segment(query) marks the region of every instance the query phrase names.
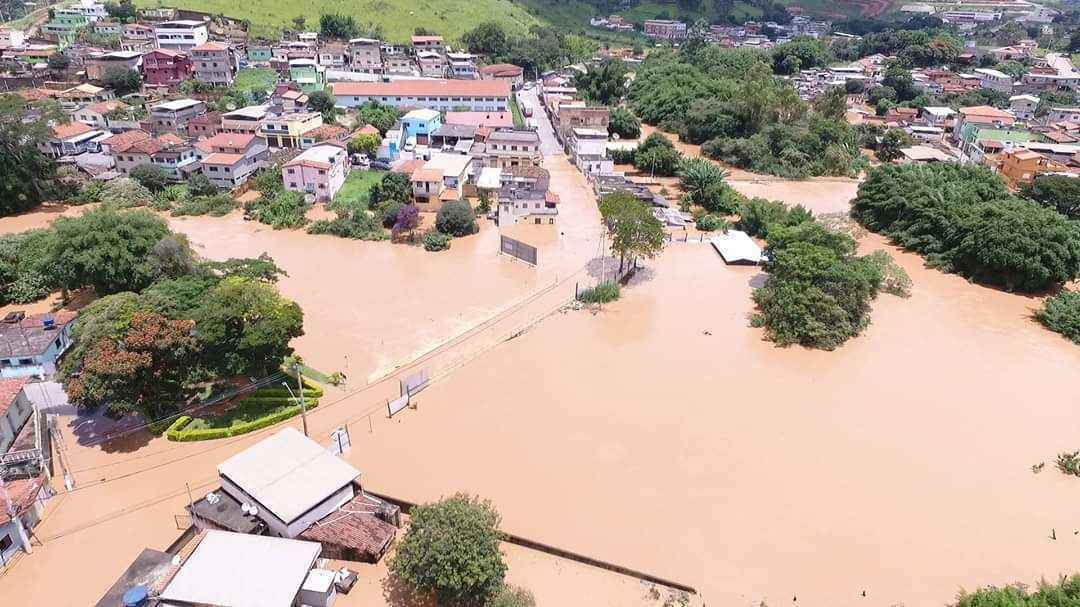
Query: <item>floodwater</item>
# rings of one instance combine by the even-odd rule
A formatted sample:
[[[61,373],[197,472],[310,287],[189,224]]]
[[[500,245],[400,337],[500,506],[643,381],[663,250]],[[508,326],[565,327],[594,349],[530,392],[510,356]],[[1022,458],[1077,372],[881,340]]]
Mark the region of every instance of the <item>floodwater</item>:
[[[464,490],[493,500],[508,532],[699,587],[707,604],[924,605],[947,604],[961,587],[1033,581],[1073,571],[1080,556],[1080,518],[1074,512],[1080,481],[1052,469],[1057,452],[1078,449],[1076,378],[1080,369],[1080,349],[1030,319],[1040,300],[991,290],[924,267],[920,257],[895,251],[874,234],[863,238],[862,249],[888,248],[913,277],[913,295],[907,301],[883,294],[875,303],[871,328],[834,353],[775,347],[747,325],[751,288],[762,280],[756,269],[725,266],[707,244],[673,243],[635,278],[621,300],[598,310],[556,311],[578,281],[595,280],[598,229],[595,205],[581,177],[563,159],[546,160],[563,203],[559,226],[517,226],[507,231],[541,246],[537,269],[497,255],[498,231],[492,225],[437,255],[412,247],[272,230],[237,217],[171,219],[203,255],[214,259],[270,253],[289,273],[280,290],[304,306],[306,334],[295,344],[308,363],[326,372],[345,370],[351,379],[345,390],[331,390],[307,419],[313,436],[325,442],[330,430],[347,424],[354,443],[348,459],[364,472],[363,483],[372,490],[419,502]],[[213,488],[216,464],[278,428],[213,443],[176,443],[136,436],[100,447],[81,417],[61,417],[62,456],[78,482],[76,491],[51,500],[35,551],[0,575],[0,595],[7,601],[81,606],[96,600],[144,546],[163,548],[175,537],[189,485],[196,498]],[[511,580],[532,587],[545,604],[626,604],[639,588],[526,555],[511,558]],[[437,370],[437,381],[416,399],[416,406],[386,420],[381,404],[398,390],[394,381],[363,383],[438,346],[419,366]],[[818,213],[843,209],[854,182],[812,185],[755,177],[765,197],[805,203]],[[0,221],[0,228],[46,225],[48,218],[33,214]],[[1039,475],[1030,466],[1047,462]]]

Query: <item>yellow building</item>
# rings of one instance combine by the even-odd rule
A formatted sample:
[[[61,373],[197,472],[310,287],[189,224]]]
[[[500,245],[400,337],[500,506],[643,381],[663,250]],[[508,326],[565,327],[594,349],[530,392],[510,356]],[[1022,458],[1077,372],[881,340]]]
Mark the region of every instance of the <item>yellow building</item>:
[[[997,159],[1000,171],[1011,183],[1016,184],[1029,182],[1039,175],[1044,173],[1068,170],[1065,166],[1038,153],[1024,148],[1018,148],[1002,152]]]
[[[265,139],[269,146],[281,148],[300,148],[301,138],[307,133],[322,126],[323,122],[321,114],[316,112],[302,112],[263,118],[258,135]]]

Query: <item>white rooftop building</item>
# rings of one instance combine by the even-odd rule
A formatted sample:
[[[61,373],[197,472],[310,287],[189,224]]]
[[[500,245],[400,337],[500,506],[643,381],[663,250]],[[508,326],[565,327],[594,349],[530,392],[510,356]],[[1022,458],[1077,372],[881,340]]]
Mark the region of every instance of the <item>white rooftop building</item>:
[[[727,232],[710,238],[710,242],[727,264],[749,264],[754,265],[760,263],[763,259],[762,252],[759,246],[744,232],[736,230],[728,230]]]
[[[209,531],[158,597],[162,604],[172,606],[200,605],[228,607],[291,607],[298,604],[297,600],[310,575],[320,570],[313,569],[321,551],[320,543],[220,531]],[[323,584],[311,584],[312,589],[322,588]],[[332,583],[326,592],[332,594],[334,590]],[[320,604],[327,605],[330,601],[324,601]]]

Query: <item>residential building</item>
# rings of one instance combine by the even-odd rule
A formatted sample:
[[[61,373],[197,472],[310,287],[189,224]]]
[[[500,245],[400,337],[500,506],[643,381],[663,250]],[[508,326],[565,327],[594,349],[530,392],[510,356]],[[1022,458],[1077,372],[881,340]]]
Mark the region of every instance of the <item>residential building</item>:
[[[166,133],[156,137],[137,141],[127,146],[124,152],[113,154],[117,171],[123,175],[130,175],[133,170],[139,166],[146,165],[156,166],[164,171],[173,182],[185,181],[199,170],[199,160],[197,152],[191,144],[172,133]]]
[[[270,114],[268,105],[254,105],[221,114],[220,131],[226,133],[248,134],[257,135],[261,132],[262,120]]]
[[[230,86],[233,81],[238,70],[238,60],[232,48],[219,42],[207,42],[190,49],[194,74],[197,80],[219,86]]]
[[[103,153],[113,157],[114,161],[134,144],[140,141],[150,139],[151,135],[145,131],[138,129],[134,129],[113,135],[100,141],[100,146]]]
[[[56,41],[62,48],[74,43],[77,31],[87,26],[91,21],[84,15],[68,13],[62,9],[56,9],[52,19],[41,25],[40,32],[45,38]]]
[[[205,22],[192,20],[178,20],[158,23],[154,24],[154,37],[157,48],[187,53],[196,47],[208,43],[208,29]]]
[[[85,16],[90,22],[96,22],[109,16],[104,4],[93,0],[79,0],[79,2],[73,4],[57,10],[67,12],[65,13],[79,14]]]
[[[416,51],[425,50],[427,51],[444,52],[445,48],[444,42],[442,36],[429,36],[420,35],[416,36],[412,36],[410,40],[412,46]]]
[[[1008,112],[989,106],[972,106],[960,108],[954,127],[953,134],[954,142],[959,143],[961,139],[961,132],[966,124],[972,124],[989,125],[1001,127],[1010,126],[1015,123],[1015,117]]]
[[[188,120],[206,113],[206,106],[203,101],[192,99],[179,99],[160,103],[151,107],[149,120],[151,131],[155,133],[162,133],[169,132],[176,133],[185,132]]]
[[[457,111],[461,109],[468,111],[499,112],[509,111],[510,86],[507,82],[496,80],[475,80],[420,79],[416,80],[398,80],[387,82],[339,82],[330,84],[338,104],[347,107],[357,107],[372,100],[398,108],[426,108],[442,111]]]
[[[607,156],[608,131],[578,127],[571,131],[569,145],[571,152],[571,159],[581,172],[588,176],[612,172],[614,168],[613,161]]]
[[[979,76],[980,82],[980,86],[985,89],[994,90],[1006,94],[1011,94],[1013,89],[1013,80],[1011,76],[995,69],[987,68],[978,68],[974,70],[975,74]]]
[[[1066,167],[1061,163],[1050,159],[1034,151],[1023,148],[1016,148],[1003,151],[998,158],[998,170],[1014,184],[1026,183],[1031,181],[1040,174],[1051,172],[1065,171]]]
[[[429,143],[432,135],[441,127],[441,116],[439,112],[431,109],[417,109],[406,113],[400,121],[407,141],[413,141],[417,144],[425,145]]]
[[[93,24],[93,33],[99,36],[110,36],[120,37],[123,32],[123,25],[119,22],[108,20],[100,20]]]
[[[286,148],[298,148],[301,144],[301,138],[310,131],[323,125],[322,115],[317,112],[297,112],[289,114],[268,116],[262,120],[259,134],[271,147]]]
[[[0,379],[0,456],[7,453],[25,424],[30,418],[33,412],[33,407],[24,390],[24,385],[29,381],[27,377]],[[4,467],[0,466],[0,475],[2,475]]]
[[[264,44],[253,44],[247,46],[246,53],[247,59],[249,63],[261,65],[269,63],[272,57],[272,47]]]
[[[424,50],[418,50],[416,53],[416,59],[422,76],[430,78],[441,78],[447,76],[449,68],[447,57],[440,52]]]
[[[1039,141],[1039,135],[1026,129],[1013,127],[1000,127],[993,125],[966,122],[961,128],[960,149],[964,159],[976,163],[982,163],[988,155],[997,154],[1005,150],[1033,141]]]
[[[217,187],[223,189],[232,189],[244,183],[249,177],[266,164],[269,158],[269,152],[266,142],[262,138],[249,134],[220,133],[214,137],[199,142],[202,173]]]
[[[154,34],[154,28],[145,24],[137,23],[124,24],[121,35],[124,40],[135,42],[148,42],[153,43],[155,39]]]
[[[100,148],[100,140],[108,137],[110,133],[101,129],[96,129],[79,121],[74,121],[52,126],[50,136],[39,144],[39,150],[51,158],[57,159],[67,156],[73,156],[88,152],[97,152]]]
[[[350,67],[352,71],[374,74],[380,74],[384,72],[381,48],[382,44],[379,40],[364,38],[355,38],[349,40]]]
[[[187,53],[166,49],[155,49],[143,54],[142,71],[144,82],[148,84],[172,86],[190,78],[193,71],[193,65],[191,59]]]
[[[349,63],[349,57],[346,45],[342,44],[331,44],[323,44],[319,49],[317,57],[318,65],[324,68],[345,69]]]
[[[411,56],[398,49],[392,49],[389,51],[383,46],[383,73],[390,75],[395,75],[414,76],[418,74],[415,63]]]
[[[502,168],[508,168],[520,166],[540,166],[542,162],[539,134],[534,130],[500,128],[493,131],[485,137],[482,151],[484,166]]]
[[[1009,100],[1010,106],[1010,110],[1018,120],[1027,121],[1034,118],[1036,109],[1040,101],[1038,97],[1026,94],[1012,96]]]
[[[555,133],[558,139],[567,147],[571,131],[575,128],[586,128],[606,131],[610,118],[610,109],[606,107],[592,107],[580,102],[560,103],[556,108]]]
[[[212,111],[191,119],[187,124],[187,135],[191,138],[198,139],[211,138],[221,132],[222,120],[223,113]]]
[[[1047,116],[1048,122],[1075,122],[1080,123],[1080,107],[1052,107]]]
[[[472,156],[449,153],[433,153],[428,161],[412,172],[411,179],[414,200],[418,205],[420,210],[426,212],[437,212],[444,202],[461,199],[463,189],[468,180],[472,163]]]
[[[475,56],[469,53],[460,53],[448,52],[446,57],[448,64],[449,74],[450,78],[469,80],[477,79],[479,76],[475,60]]]
[[[344,184],[348,169],[348,156],[345,145],[340,143],[320,143],[309,148],[296,157],[284,164],[282,168],[282,175],[285,188],[292,191],[301,192],[314,201],[331,201]]]
[[[325,78],[325,69],[321,66],[313,59],[289,59],[289,78],[299,86],[302,91],[309,93],[324,90],[326,85]]]
[[[33,314],[27,315],[20,312],[10,313],[0,320],[0,378],[12,378],[33,376],[50,377],[57,371],[57,361],[72,343],[71,336],[72,325],[77,313],[62,311],[54,314]]]
[[[941,127],[943,128],[953,123],[957,112],[951,108],[940,106],[926,106],[921,109],[920,118],[929,126]]]
[[[519,89],[524,83],[524,71],[522,67],[507,63],[499,63],[480,68],[479,72],[482,79],[503,80],[508,82],[514,90]]]
[[[926,164],[938,162],[946,162],[955,161],[956,159],[934,147],[919,145],[915,145],[900,150],[902,157],[896,162],[899,164]]]
[[[108,69],[121,68],[133,71],[139,71],[142,61],[142,54],[134,51],[112,51],[103,53],[95,53],[87,57],[84,63],[87,77],[92,80],[101,80]]]
[[[300,148],[305,150],[310,148],[319,143],[339,143],[345,146],[352,137],[350,131],[344,127],[334,124],[325,124],[302,134],[300,142]],[[379,132],[372,127],[377,137]],[[371,125],[365,125],[367,128]]]
[[[130,111],[131,107],[119,100],[112,100],[84,105],[72,115],[76,120],[96,129],[110,130],[124,126],[131,128],[137,121],[131,120],[129,116],[122,116],[126,111]]]
[[[278,84],[270,97],[269,104],[272,113],[279,114],[305,111],[308,100],[308,95],[300,90],[298,85],[292,82]]]
[[[42,477],[34,478],[19,478],[5,483],[4,491],[6,495],[5,501],[10,502],[0,509],[0,571],[19,551],[31,552],[33,549],[30,538],[30,532],[41,520],[44,508],[44,500],[49,494],[48,482]]]
[[[457,112],[447,111],[443,120],[444,125],[463,125],[476,127],[501,128],[512,128],[514,124],[512,113],[508,111],[502,112]]]
[[[498,205],[497,222],[499,226],[511,225],[518,222],[537,224],[555,224],[558,213],[559,197],[549,190],[550,175],[546,169],[534,166],[519,166],[501,170],[501,186],[498,193]]]
[[[687,32],[687,26],[685,22],[660,19],[651,19],[644,22],[643,32],[648,37],[659,40],[665,40],[672,41],[685,39]]]

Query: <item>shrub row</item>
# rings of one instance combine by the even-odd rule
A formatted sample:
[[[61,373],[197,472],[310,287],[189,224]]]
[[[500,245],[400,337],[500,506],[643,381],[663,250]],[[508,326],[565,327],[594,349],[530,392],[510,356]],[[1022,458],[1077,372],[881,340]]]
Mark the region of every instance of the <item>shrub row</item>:
[[[585,303],[605,303],[619,299],[620,295],[620,288],[617,282],[609,281],[599,284],[594,287],[581,290],[578,294],[578,299]]]
[[[178,423],[174,424],[175,430],[171,427],[168,433],[169,440],[184,442],[221,439],[237,436],[259,430],[299,415],[301,411],[301,405],[294,405],[280,411],[252,421],[223,428],[211,428],[184,430],[184,426],[191,422],[191,418],[183,417],[179,418],[177,422],[183,421],[182,425]],[[307,409],[313,409],[318,405],[318,401],[314,400],[307,403]]]

